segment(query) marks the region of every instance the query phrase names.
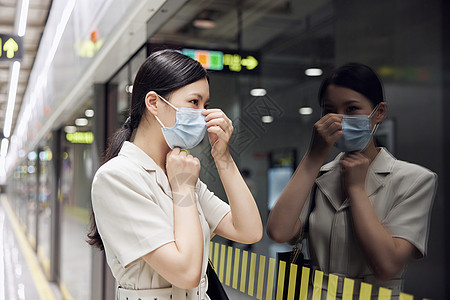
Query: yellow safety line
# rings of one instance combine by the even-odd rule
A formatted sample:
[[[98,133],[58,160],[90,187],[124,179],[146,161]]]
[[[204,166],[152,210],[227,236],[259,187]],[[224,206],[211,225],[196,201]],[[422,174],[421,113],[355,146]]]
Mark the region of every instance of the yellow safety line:
[[[295,264],[291,264],[290,266],[290,270],[288,286],[288,292],[287,296],[288,300],[294,300],[296,284],[297,278],[296,279],[298,266]]]
[[[408,294],[404,293],[400,293],[399,298],[399,300],[412,300],[414,299],[413,295]]]
[[[378,300],[391,300],[392,291],[391,290],[386,288],[380,287],[379,290],[378,296]]]
[[[231,272],[232,263],[233,247],[229,246],[228,247],[228,253],[227,260],[226,275],[225,284],[228,286],[230,286]]]
[[[243,293],[247,292],[249,296],[254,296],[256,287],[256,299],[262,300],[264,292],[264,284],[266,276],[266,257],[263,255],[259,255],[259,261],[258,274],[256,271],[256,266],[258,258],[258,254],[250,252],[250,265],[248,265],[249,251],[242,250],[242,258],[240,262],[241,252],[240,248],[235,248],[210,241],[209,257],[212,261],[220,280],[230,287],[231,276],[233,277],[231,288],[238,290],[239,283],[239,290]],[[283,299],[285,280],[289,280],[287,288],[287,300],[294,300],[296,286],[299,282],[297,275],[298,265],[291,264],[290,272],[286,275],[286,262],[282,261],[278,262],[278,271],[277,282],[274,284],[276,261],[274,258],[268,258],[267,282],[266,289],[265,300],[272,300],[274,296],[276,300]],[[299,300],[308,300],[309,282],[311,269],[302,266]],[[312,294],[312,300],[320,300],[324,289],[322,288],[324,275],[323,271],[315,270]],[[339,277],[333,274],[328,275],[326,300],[336,300],[337,296],[337,289]],[[342,300],[352,300],[354,291],[354,280],[343,277],[344,281],[342,295]],[[362,282],[359,289],[359,300],[367,300],[371,299],[373,285]],[[20,225],[6,200],[2,200],[9,216],[12,214],[16,223],[15,230],[21,233],[26,245],[30,248],[29,240],[27,243],[24,232],[20,230]],[[378,300],[390,300],[393,292],[389,289],[380,287],[378,293]],[[413,295],[404,293],[400,293],[399,300],[413,300]],[[61,284],[61,289],[64,294],[67,289]],[[69,293],[67,292],[68,297],[63,298],[67,300],[72,300]],[[39,255],[43,251],[39,249]],[[274,290],[276,284],[276,290],[274,295]],[[247,284],[247,275],[248,277],[248,287]],[[255,281],[257,285],[255,288]],[[425,298],[422,300],[429,300]]]
[[[219,279],[222,283],[224,281],[225,261],[225,257],[226,247],[223,243],[221,246],[220,261],[219,275]]]
[[[313,296],[312,299],[315,300],[320,300],[321,298],[322,291],[323,277],[323,272],[318,270],[316,270],[314,276],[313,292]]]
[[[343,300],[352,300],[353,298],[354,280],[348,278],[344,278],[343,295]]]
[[[300,288],[300,294],[299,298],[302,300],[306,300],[307,298],[308,289],[310,273],[310,268],[306,267],[302,267],[301,285]]]
[[[273,258],[269,258],[268,277],[267,281],[266,300],[272,300],[273,292],[274,279],[275,269],[275,259]]]
[[[248,260],[248,251],[244,250],[243,252],[242,259],[241,271],[240,290],[241,292],[245,293],[246,287],[247,268]]]
[[[370,300],[371,298],[372,285],[364,282],[361,282],[359,297],[359,300]]]
[[[209,259],[212,261],[213,252],[214,242],[210,241],[209,254]]]
[[[265,273],[264,274],[265,268],[265,264],[266,258],[264,255],[260,255],[259,269],[257,290],[257,294],[256,298],[260,300],[262,300],[263,289]]]
[[[215,244],[214,248],[214,252],[213,263],[215,270],[216,268],[216,273],[219,266],[218,264],[219,254],[219,250],[220,244],[218,243],[213,243]]]
[[[239,263],[240,257],[240,250],[239,248],[235,248],[235,256],[233,274],[233,281],[232,288],[237,290],[238,284]]]
[[[21,231],[19,223],[8,201],[4,198],[1,199],[4,208],[8,216],[16,237],[21,248],[23,254],[28,266],[37,290],[41,300],[54,300],[55,298],[52,292],[49,284],[38,262],[35,254],[26,239],[25,234]]]
[[[281,260],[280,259],[278,268],[279,268],[277,283],[276,300],[282,300],[284,289],[285,274],[286,266],[286,262]]]
[[[62,283],[60,285],[61,295],[62,293],[62,298],[65,300],[74,300],[66,286]]]
[[[334,300],[336,299],[337,291],[338,280],[338,276],[334,274],[329,274],[328,282],[327,295],[327,300]]]
[[[50,277],[50,260],[45,256],[43,248],[40,246],[38,246],[37,253],[38,258],[41,264],[44,271],[44,273],[49,280]]]
[[[256,253],[251,253],[250,267],[249,274],[249,279],[248,294],[251,296],[255,295],[254,294],[254,287],[256,268]]]

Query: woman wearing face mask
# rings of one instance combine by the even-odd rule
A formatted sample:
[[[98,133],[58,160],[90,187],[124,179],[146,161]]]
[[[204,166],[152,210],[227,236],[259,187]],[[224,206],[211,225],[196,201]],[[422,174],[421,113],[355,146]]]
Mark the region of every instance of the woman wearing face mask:
[[[268,232],[272,239],[280,243],[297,240],[306,219],[310,198],[314,200],[309,219],[309,249],[314,267],[326,273],[339,275],[337,297],[342,296],[343,277],[355,279],[354,294],[358,294],[361,281],[373,284],[372,291],[373,298],[378,294],[378,286],[392,289],[392,299],[397,298],[402,287],[402,279],[406,263],[411,258],[420,258],[426,254],[429,219],[437,182],[436,174],[420,166],[395,159],[386,149],[377,147],[373,135],[387,113],[380,80],[372,69],[362,64],[350,63],[335,70],[323,81],[319,93],[319,99],[324,115],[314,126],[313,135],[310,147],[270,214],[268,224]],[[333,161],[323,165],[334,145],[342,152]],[[324,278],[324,296],[327,289]]]
[[[206,72],[198,62],[176,51],[165,50],[156,52],[149,56],[138,71],[134,84],[129,117],[112,138],[103,164],[94,177],[92,189],[93,222],[89,236],[91,244],[105,250],[107,261],[119,287],[117,291],[118,299],[210,299],[205,293],[208,285],[205,275],[208,260],[210,240],[213,233],[243,243],[253,243],[259,241],[262,235],[262,226],[257,206],[229,152],[228,145],[233,130],[232,123],[220,109],[205,109],[209,103],[209,84]],[[200,161],[181,149],[191,149],[201,142],[206,131],[212,148],[211,152],[229,201],[229,205],[218,198],[199,180]]]

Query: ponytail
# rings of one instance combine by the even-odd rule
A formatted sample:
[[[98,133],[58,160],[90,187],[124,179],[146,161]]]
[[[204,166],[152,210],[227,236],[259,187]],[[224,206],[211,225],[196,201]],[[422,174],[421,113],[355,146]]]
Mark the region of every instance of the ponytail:
[[[109,140],[109,144],[106,150],[105,154],[103,158],[102,164],[106,163],[108,161],[114,157],[117,156],[124,142],[130,140],[134,129],[134,126],[132,126],[131,118],[129,117],[128,117],[122,127],[115,132]]]

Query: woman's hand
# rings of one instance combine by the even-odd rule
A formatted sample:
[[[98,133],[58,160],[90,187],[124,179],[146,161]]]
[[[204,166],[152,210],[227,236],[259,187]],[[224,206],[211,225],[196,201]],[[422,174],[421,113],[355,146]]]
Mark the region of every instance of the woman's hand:
[[[167,176],[173,193],[185,194],[194,190],[197,182],[200,170],[200,163],[198,159],[189,154],[188,155],[186,151],[182,151],[179,147],[176,147],[168,153],[166,159],[166,166]]]
[[[350,196],[353,192],[358,191],[365,191],[365,184],[367,172],[371,161],[360,152],[353,152],[351,153],[346,153],[343,157],[340,162],[341,166],[341,175],[343,191],[346,196]]]
[[[214,158],[218,159],[225,155],[229,154],[229,142],[233,131],[233,127],[232,122],[225,114],[222,110],[218,109],[208,109],[201,112],[206,116],[206,124],[209,137],[210,143],[212,147],[211,153]]]
[[[343,118],[340,114],[331,114],[331,113],[324,116],[318,121],[314,125],[313,132],[313,136],[310,150],[309,151],[311,155],[318,155],[324,159],[326,159],[335,143],[343,134],[341,122]]]

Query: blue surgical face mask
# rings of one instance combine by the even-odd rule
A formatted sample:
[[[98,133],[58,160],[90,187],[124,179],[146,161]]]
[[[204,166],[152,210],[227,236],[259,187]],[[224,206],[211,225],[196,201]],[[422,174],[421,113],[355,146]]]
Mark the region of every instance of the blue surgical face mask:
[[[176,122],[173,127],[169,128],[164,125],[156,115],[155,117],[162,127],[162,133],[167,143],[170,148],[179,147],[183,149],[191,149],[198,145],[203,139],[207,128],[206,125],[205,116],[200,113],[204,110],[203,109],[181,108],[177,108],[162,97],[158,95],[159,97],[169,105],[176,110]]]
[[[374,108],[374,109],[370,115],[343,115],[342,123],[343,136],[334,144],[338,149],[343,152],[360,152],[366,148],[371,138],[375,133],[378,127],[378,123],[374,126],[373,130],[370,130],[371,120],[372,116],[377,111],[378,106]]]

